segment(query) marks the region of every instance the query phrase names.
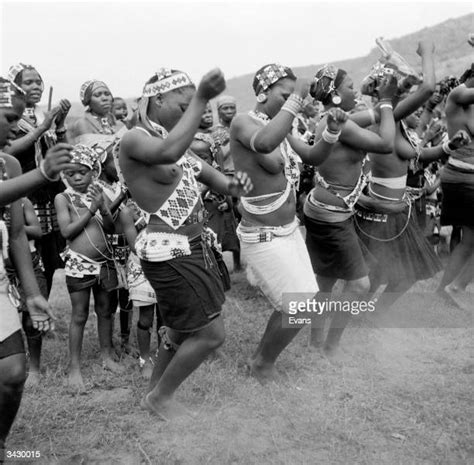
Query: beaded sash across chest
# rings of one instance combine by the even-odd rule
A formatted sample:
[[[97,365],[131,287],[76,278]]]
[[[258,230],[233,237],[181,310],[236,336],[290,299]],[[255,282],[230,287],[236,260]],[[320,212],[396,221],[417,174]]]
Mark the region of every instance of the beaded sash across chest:
[[[286,137],[281,143],[279,147],[285,162],[284,173],[287,180],[291,185],[297,189],[299,181],[300,175],[300,171],[298,167],[298,161],[297,154],[295,153]],[[253,111],[249,111],[249,116],[256,120],[263,122],[265,126],[270,122],[270,118],[265,114],[261,112]]]
[[[168,225],[175,230],[182,226],[186,219],[190,216],[196,205],[200,200],[200,194],[196,178],[200,174],[202,167],[201,163],[193,157],[185,153],[176,164],[182,168],[182,176],[178,184],[174,190],[157,211],[153,213]],[[161,135],[166,138],[168,133],[164,128],[159,127]],[[151,136],[151,134],[143,128],[137,127],[146,133]],[[149,212],[144,211],[145,215],[150,216]]]

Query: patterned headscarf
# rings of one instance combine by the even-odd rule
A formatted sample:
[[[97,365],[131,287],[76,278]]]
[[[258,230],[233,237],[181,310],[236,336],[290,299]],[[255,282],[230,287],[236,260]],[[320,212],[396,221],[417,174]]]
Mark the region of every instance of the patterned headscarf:
[[[80,144],[76,144],[71,152],[71,158],[70,163],[76,164],[80,164],[84,165],[94,172],[99,176],[101,170],[100,163],[100,159],[103,152],[97,151],[91,147],[84,145]]]
[[[221,95],[217,100],[217,109],[225,105],[236,105],[236,100],[233,96],[227,95]]]
[[[269,88],[274,84],[280,80],[286,78],[296,80],[296,77],[293,71],[288,67],[283,66],[279,64],[268,64],[258,70],[255,75],[252,86],[256,95],[258,95]]]
[[[13,108],[13,97],[15,96],[24,99],[26,93],[22,89],[11,80],[0,77],[0,109],[9,108]]]
[[[371,72],[363,80],[361,86],[361,92],[363,95],[367,95],[371,96],[375,95],[375,89],[378,85],[382,78],[383,78],[387,75],[392,75],[396,77],[398,82],[402,81],[403,76],[393,67],[391,65],[382,63],[383,62],[378,61],[372,68]]]
[[[21,87],[21,83],[22,74],[24,70],[33,70],[37,72],[42,82],[41,90],[44,91],[44,82],[41,76],[38,72],[34,66],[20,63],[13,65],[9,68],[8,75],[8,79]]]
[[[327,64],[319,69],[315,75],[313,82],[310,89],[310,95],[316,100],[320,101],[324,104],[340,85],[347,74],[347,72],[330,64]]]
[[[182,87],[194,86],[194,84],[188,75],[182,71],[165,68],[160,68],[147,82],[144,87],[138,106],[139,120],[151,134],[159,135],[156,129],[156,125],[152,124],[147,115],[148,107],[150,98],[167,93]]]
[[[89,80],[82,84],[80,91],[80,100],[84,106],[88,106],[91,100],[93,92],[99,88],[104,87],[111,93],[108,87],[103,81],[95,80]]]

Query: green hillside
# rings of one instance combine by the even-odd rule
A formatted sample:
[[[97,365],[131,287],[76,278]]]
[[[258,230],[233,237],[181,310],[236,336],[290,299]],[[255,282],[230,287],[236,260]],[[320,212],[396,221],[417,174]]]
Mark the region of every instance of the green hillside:
[[[450,74],[459,76],[474,61],[473,50],[467,43],[468,32],[474,32],[474,13],[461,17],[448,20],[442,23],[399,38],[386,38],[395,50],[403,56],[416,70],[421,70],[421,63],[420,58],[416,53],[417,45],[420,39],[430,38],[435,42],[436,71],[438,79]],[[228,80],[226,92],[237,98],[239,111],[247,111],[255,105],[255,99],[251,86],[253,75],[249,74]],[[367,56],[333,62],[338,67],[345,69],[352,77],[358,88],[363,78],[381,55],[378,48],[374,47]],[[312,78],[319,67],[325,63],[299,67],[292,68],[298,77]]]

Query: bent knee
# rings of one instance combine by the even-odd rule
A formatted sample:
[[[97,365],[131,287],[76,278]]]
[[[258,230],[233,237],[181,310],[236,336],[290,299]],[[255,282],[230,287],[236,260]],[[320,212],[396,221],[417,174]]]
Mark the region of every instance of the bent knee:
[[[225,332],[224,328],[222,324],[215,324],[210,326],[207,331],[203,335],[210,349],[216,349],[220,347],[224,343],[225,339]]]
[[[25,383],[27,376],[26,363],[26,359],[25,354],[16,354],[3,360],[2,367],[2,384],[5,386],[12,387],[16,388],[21,386]]]

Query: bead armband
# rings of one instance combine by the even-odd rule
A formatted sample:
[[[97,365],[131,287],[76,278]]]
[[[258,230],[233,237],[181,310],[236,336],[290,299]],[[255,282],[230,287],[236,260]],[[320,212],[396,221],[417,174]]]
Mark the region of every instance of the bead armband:
[[[338,142],[341,131],[336,132],[338,133],[333,133],[329,131],[327,127],[326,127],[323,132],[322,135],[322,139],[329,144],[334,144],[337,142]]]

